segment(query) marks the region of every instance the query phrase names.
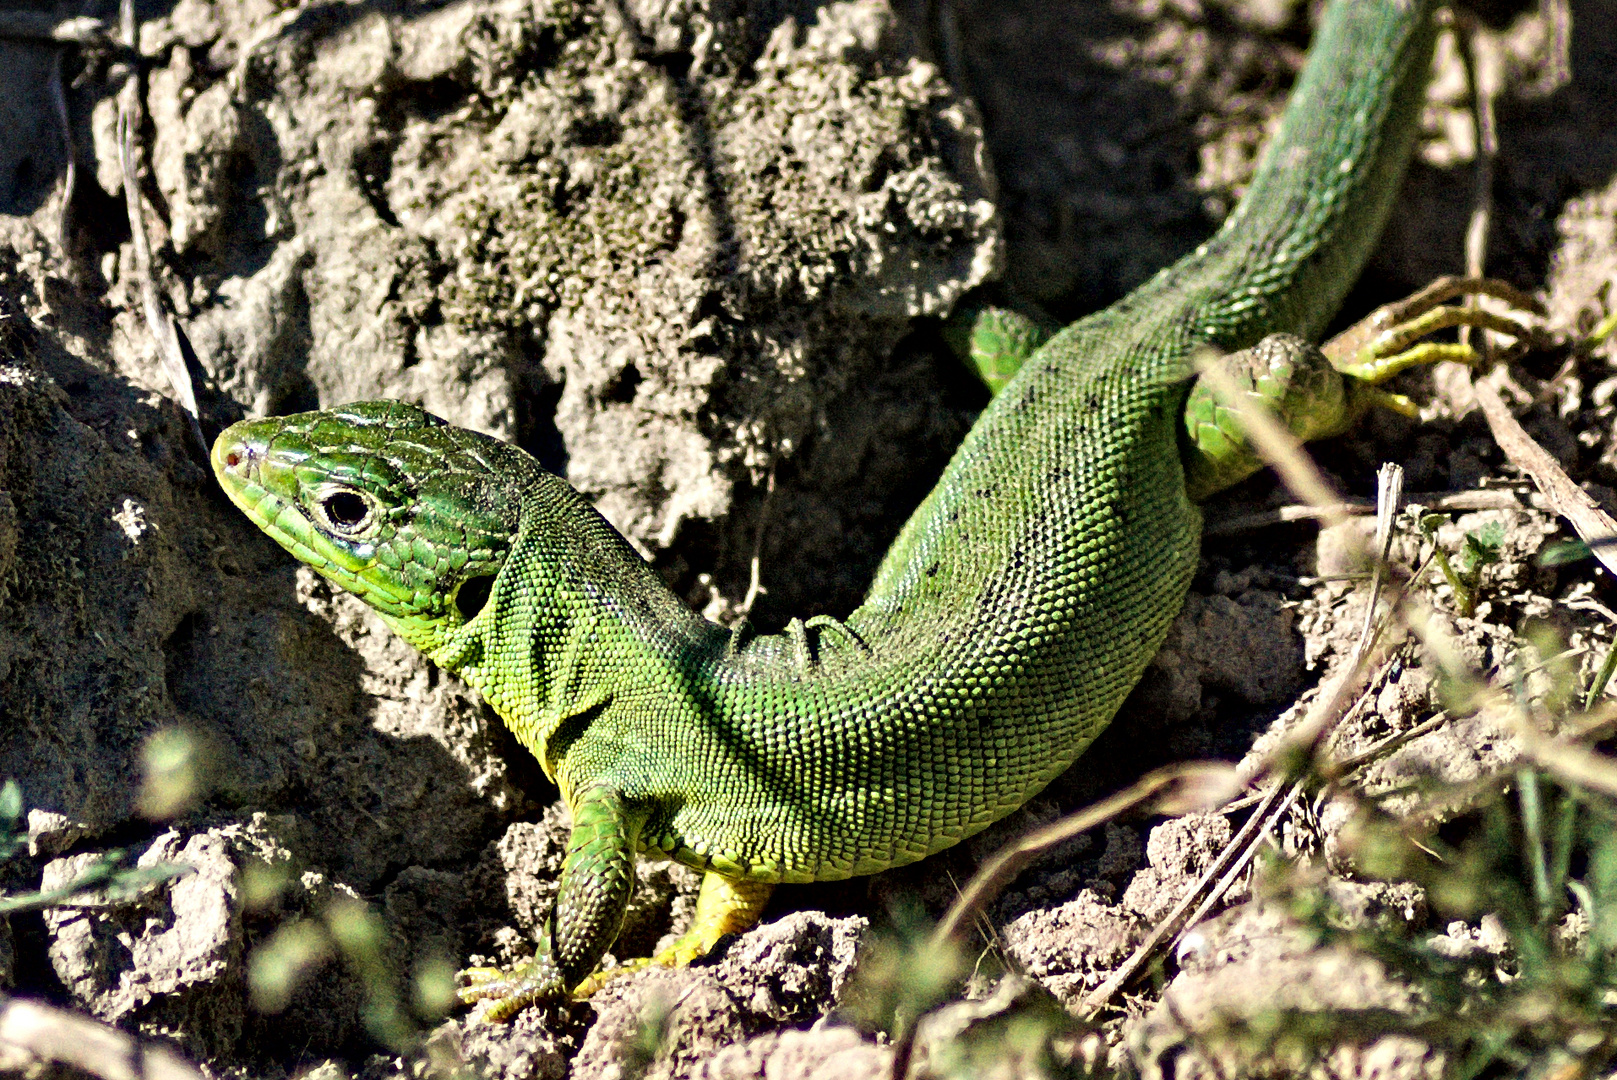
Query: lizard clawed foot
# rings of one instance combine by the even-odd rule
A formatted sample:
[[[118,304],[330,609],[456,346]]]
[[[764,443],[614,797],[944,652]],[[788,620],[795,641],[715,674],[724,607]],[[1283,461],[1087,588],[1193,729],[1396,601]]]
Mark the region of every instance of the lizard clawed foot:
[[[674,963],[659,956],[634,958],[608,970],[593,972],[569,990],[563,990],[558,980],[554,982],[532,973],[533,963],[506,970],[490,967],[469,968],[458,973],[465,984],[456,991],[461,1004],[471,1005],[483,1000],[493,1002],[479,1018],[488,1023],[506,1022],[531,1005],[560,1000],[584,1001],[610,982],[657,964],[674,967]]]
[[[594,972],[573,988],[572,995],[575,999],[585,998],[615,979],[653,967],[681,967],[707,956],[722,938],[730,934],[743,932],[756,923],[774,888],[774,884],[734,879],[710,871],[704,875],[692,926],[684,934],[650,957],[632,958],[610,970]]]
[[[1500,280],[1446,275],[1403,300],[1383,306],[1320,348],[1336,369],[1369,388],[1415,366],[1450,360],[1474,366],[1480,359],[1480,353],[1468,344],[1420,341],[1434,332],[1455,327],[1475,327],[1510,336],[1518,345],[1533,346],[1541,344],[1545,332],[1522,317],[1544,315],[1544,308],[1535,298]],[[1512,310],[1509,315],[1449,302],[1458,298],[1486,296],[1504,301]],[[1369,395],[1375,403],[1413,416],[1416,407],[1404,396],[1377,392]]]
[[[607,984],[623,977],[632,975],[654,964],[654,958],[641,957],[629,959],[612,969],[594,972],[579,983],[572,991],[573,1000],[583,1000],[594,994]]]
[[[705,930],[694,927],[692,931],[650,957],[639,957],[626,960],[614,968],[593,973],[573,988],[571,995],[574,1000],[583,1000],[596,992],[608,983],[653,967],[682,967],[706,956],[724,935],[735,930]]]
[[[470,1005],[482,1001],[492,1002],[480,1018],[487,1023],[507,1022],[530,1005],[565,1000],[584,1000],[613,980],[655,966],[680,967],[707,955],[722,937],[748,929],[757,922],[774,888],[773,883],[735,879],[710,871],[704,875],[692,926],[680,937],[649,958],[633,958],[608,971],[596,971],[570,985],[545,945],[531,961],[508,970],[492,967],[472,967],[459,973],[464,984],[456,992],[461,1003]]]
[[[1234,389],[1267,406],[1300,443],[1344,434],[1364,412],[1382,407],[1414,418],[1420,410],[1408,397],[1381,389],[1381,383],[1414,366],[1452,360],[1474,366],[1483,355],[1468,343],[1421,341],[1435,332],[1456,327],[1475,327],[1509,336],[1516,347],[1544,345],[1549,335],[1527,319],[1544,314],[1541,305],[1532,297],[1503,282],[1484,278],[1444,277],[1400,302],[1386,305],[1318,349],[1291,335],[1274,334],[1246,349],[1222,355],[1215,362]],[[1199,380],[1186,401],[1184,416],[1186,439],[1183,445],[1187,494],[1197,502],[1240,481],[1265,463],[1249,441],[1240,421],[1239,399],[1224,400]],[[1508,315],[1450,302],[1458,298],[1479,296],[1501,299],[1512,309]]]
[[[560,974],[548,956],[540,955],[527,963],[508,970],[492,967],[476,967],[463,970],[459,975],[465,984],[457,989],[457,997],[462,1004],[470,1005],[482,1001],[492,1002],[479,1017],[485,1023],[500,1023],[508,1021],[530,1005],[569,997]]]
[[[632,958],[609,970],[598,971],[589,976],[572,990],[574,1000],[582,1000],[616,979],[654,967],[682,967],[706,956],[723,936],[733,930],[693,928],[693,932],[687,934],[650,957]]]

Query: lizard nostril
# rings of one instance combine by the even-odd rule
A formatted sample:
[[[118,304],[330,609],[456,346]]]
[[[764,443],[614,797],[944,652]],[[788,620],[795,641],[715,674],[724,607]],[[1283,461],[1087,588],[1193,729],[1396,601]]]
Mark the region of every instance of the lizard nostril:
[[[254,472],[264,455],[262,445],[255,445],[252,441],[244,439],[234,439],[219,448],[216,459],[220,468],[238,476],[245,476]]]

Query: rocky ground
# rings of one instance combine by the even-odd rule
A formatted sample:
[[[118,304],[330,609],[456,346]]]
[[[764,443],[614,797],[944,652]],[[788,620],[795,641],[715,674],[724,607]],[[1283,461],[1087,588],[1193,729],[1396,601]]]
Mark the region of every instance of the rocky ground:
[[[520,443],[583,490],[699,609],[733,618],[759,564],[758,625],[774,630],[791,614],[845,613],[987,397],[942,345],[941,320],[979,286],[1070,318],[1108,303],[1205,237],[1231,206],[1307,46],[1310,5],[1284,0],[576,1],[181,0],[137,5],[145,114],[139,180],[161,293],[188,335],[207,435],[237,418],[391,395]],[[0,694],[0,776],[19,780],[27,808],[27,849],[0,866],[9,893],[63,885],[111,848],[144,865],[181,860],[194,872],[131,897],[105,895],[0,921],[0,985],[172,1043],[214,1075],[338,1079],[471,1066],[502,1078],[884,1076],[892,1047],[849,1022],[855,962],[919,909],[934,917],[1000,843],[1172,760],[1256,760],[1300,714],[1358,634],[1365,589],[1342,578],[1340,535],[1301,524],[1212,534],[1190,599],[1161,657],[1109,733],[1041,798],[982,836],[921,865],[841,885],[782,887],[763,923],[698,967],[622,979],[585,1004],[531,1010],[507,1028],[451,1017],[402,1057],[378,1043],[376,985],[424,985],[474,955],[504,962],[524,954],[551,895],[566,819],[539,770],[476,698],[253,530],[216,490],[145,325],[116,137],[116,94],[128,68],[116,54],[0,39]],[[1576,334],[1605,313],[1617,259],[1617,12],[1596,0],[1549,0],[1541,6],[1481,3],[1480,69],[1500,96],[1489,271],[1544,296],[1552,329]],[[1379,461],[1402,462],[1412,493],[1495,491],[1436,535],[1450,551],[1495,524],[1501,544],[1472,616],[1445,585],[1434,596],[1466,659],[1485,674],[1521,668],[1530,626],[1552,627],[1586,675],[1612,644],[1611,583],[1587,563],[1547,568],[1538,556],[1565,529],[1526,493],[1453,376],[1411,382],[1431,407],[1427,424],[1385,416],[1320,455],[1345,492],[1367,497]],[[1094,831],[1019,878],[991,910],[991,959],[1034,980],[929,1019],[922,1041],[934,1073],[966,1068],[950,1048],[1053,1000],[1071,1007],[1118,966],[1246,818],[1230,814],[1124,820]],[[1413,992],[1360,954],[1313,939],[1246,881],[1084,1044],[1085,1060],[1156,1076],[1231,1070],[1197,1040],[1219,1008],[1256,1016],[1280,1001],[1396,1013]],[[1444,47],[1422,147],[1390,229],[1343,320],[1462,267],[1476,158],[1458,56]],[[1505,386],[1531,434],[1608,505],[1617,484],[1617,375],[1608,345],[1556,375],[1565,353],[1532,358]],[[1482,950],[1499,947],[1487,914],[1450,919],[1419,885],[1366,881],[1336,854],[1346,813],[1331,800],[1301,801],[1272,843],[1316,870],[1342,908]],[[1521,749],[1498,725],[1476,718],[1432,725],[1362,772],[1363,790],[1469,780],[1507,768]],[[1344,756],[1430,720],[1439,701],[1431,666],[1413,649],[1387,669],[1337,740]],[[692,909],[694,874],[649,864],[618,954],[644,955]],[[1438,1075],[1447,1061],[1433,1043],[1367,1035],[1329,1060],[1336,1075]],[[188,747],[198,791],[161,806],[152,763]],[[1222,522],[1287,501],[1262,477],[1208,508]],[[339,940],[356,900],[369,905],[376,967]],[[262,973],[302,957],[307,977],[275,994]],[[50,1076],[48,1065],[0,1056],[0,1068]],[[1397,551],[1412,563],[1431,550],[1406,535]],[[1000,1054],[1007,1075],[1043,1066]]]

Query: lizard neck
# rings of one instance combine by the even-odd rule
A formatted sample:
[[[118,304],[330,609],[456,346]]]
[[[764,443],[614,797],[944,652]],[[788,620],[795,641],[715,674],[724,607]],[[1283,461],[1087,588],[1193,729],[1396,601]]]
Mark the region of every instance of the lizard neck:
[[[670,665],[683,666],[684,658],[720,650],[729,634],[690,610],[614,528],[575,489],[550,474],[535,473],[523,478],[521,526],[482,610],[429,651],[435,661],[470,681],[569,798],[571,785],[562,763],[571,741],[614,703],[665,682]]]

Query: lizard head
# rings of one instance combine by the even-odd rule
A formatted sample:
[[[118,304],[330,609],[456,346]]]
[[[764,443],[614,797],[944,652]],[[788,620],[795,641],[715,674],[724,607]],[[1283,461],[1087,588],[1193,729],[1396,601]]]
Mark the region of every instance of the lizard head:
[[[219,435],[211,454],[214,472],[227,495],[252,521],[301,561],[377,609],[411,643],[431,652],[482,610],[518,530],[521,501],[509,478],[537,467],[519,450],[483,435],[454,427],[418,408],[393,401],[366,401],[327,410],[237,423]]]

